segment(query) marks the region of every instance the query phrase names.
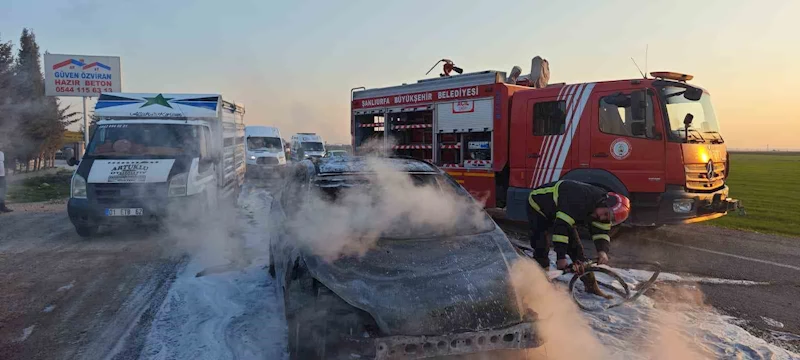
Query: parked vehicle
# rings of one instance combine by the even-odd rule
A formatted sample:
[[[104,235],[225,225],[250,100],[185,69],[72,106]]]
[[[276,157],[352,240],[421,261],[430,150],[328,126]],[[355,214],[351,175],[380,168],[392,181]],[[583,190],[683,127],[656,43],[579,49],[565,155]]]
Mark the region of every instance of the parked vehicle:
[[[411,226],[400,219],[380,234],[375,245],[362,255],[341,257],[335,260],[325,259],[298,241],[298,232],[308,231],[289,226],[310,197],[317,196],[332,204],[354,191],[359,196],[370,196],[373,201],[391,201],[381,197],[382,191],[371,191],[375,174],[363,157],[332,157],[314,162],[307,160],[294,165],[285,187],[274,195],[270,216],[278,226],[270,243],[270,272],[283,292],[289,338],[290,359],[350,359],[356,357],[374,359],[415,358],[467,354],[504,349],[529,349],[540,345],[531,313],[522,314],[510,283],[509,268],[520,256],[502,231],[480,208],[465,190],[450,177],[430,163],[411,159],[392,158],[382,159],[387,166],[410,178],[415,186],[432,186],[474,205],[480,220],[466,221],[455,229],[444,229],[438,226]],[[311,212],[320,212],[316,206]]]
[[[347,151],[343,150],[327,150],[325,157],[339,157],[348,156],[348,155]]]
[[[278,128],[266,126],[245,126],[247,177],[269,178],[273,178],[280,175],[280,170],[286,163],[285,145],[280,135]]]
[[[195,210],[206,211],[216,208],[219,200],[236,198],[244,179],[245,169],[244,122],[244,107],[224,100],[220,95],[206,94],[157,94],[105,93],[100,95],[94,113],[100,118],[85,154],[72,178],[68,211],[70,219],[80,236],[92,236],[100,226],[134,221],[143,223],[178,220],[179,214],[191,221]]]
[[[549,84],[549,64],[538,56],[533,59],[530,75],[519,76],[520,68],[516,66],[509,77],[501,71],[486,71],[450,76],[447,66],[441,77],[395,86],[353,92],[351,133],[355,153],[364,143],[382,140],[397,153],[431,161],[443,168],[476,197],[485,201],[486,206],[505,208],[508,219],[526,221],[527,196],[534,187],[560,179],[583,181],[624,195],[631,199],[633,210],[627,224],[645,226],[703,221],[719,217],[740,206],[738,200],[730,199],[726,180],[730,170],[729,158],[708,91],[689,83],[691,75],[668,72],[653,72],[647,78],[571,84]]]
[[[307,159],[317,159],[323,157],[326,151],[322,138],[314,133],[299,133],[291,137],[291,159],[294,161],[301,161]]]

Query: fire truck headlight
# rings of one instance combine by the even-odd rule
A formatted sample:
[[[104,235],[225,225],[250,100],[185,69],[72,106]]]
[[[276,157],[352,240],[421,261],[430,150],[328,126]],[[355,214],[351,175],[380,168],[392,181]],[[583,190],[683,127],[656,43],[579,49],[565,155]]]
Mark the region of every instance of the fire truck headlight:
[[[687,213],[691,212],[693,207],[694,201],[693,199],[676,199],[673,203],[673,211],[676,213]]]

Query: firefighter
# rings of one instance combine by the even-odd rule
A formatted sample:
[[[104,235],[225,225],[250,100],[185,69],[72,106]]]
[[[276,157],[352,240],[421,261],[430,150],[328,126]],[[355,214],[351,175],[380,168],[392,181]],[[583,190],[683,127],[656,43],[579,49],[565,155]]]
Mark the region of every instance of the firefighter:
[[[612,226],[625,222],[630,212],[630,201],[626,197],[599,187],[577,181],[563,180],[543,185],[531,191],[529,198],[528,214],[531,246],[534,250],[534,258],[546,271],[549,267],[549,253],[551,240],[556,253],[558,270],[564,270],[569,267],[578,274],[582,273],[584,269],[583,263],[587,261],[575,225],[582,224],[588,226],[597,251],[597,264],[607,264],[610,241],[609,232]],[[599,289],[592,273],[583,278],[588,292],[607,297]],[[573,263],[570,267],[565,256],[569,255]],[[546,236],[550,232],[550,239]]]

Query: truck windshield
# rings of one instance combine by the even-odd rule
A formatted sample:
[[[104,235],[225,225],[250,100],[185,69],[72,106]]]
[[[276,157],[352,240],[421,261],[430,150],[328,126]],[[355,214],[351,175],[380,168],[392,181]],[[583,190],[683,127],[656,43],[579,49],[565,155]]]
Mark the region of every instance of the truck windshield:
[[[98,126],[87,149],[87,155],[99,157],[128,156],[144,156],[165,157],[182,155],[199,156],[200,151],[200,139],[202,131],[200,126],[173,124],[107,124]]]
[[[323,143],[319,142],[303,142],[302,144],[301,142],[302,149],[306,151],[324,151]]]
[[[719,132],[719,125],[708,93],[703,93],[699,101],[693,101],[685,98],[683,94],[686,88],[677,86],[667,86],[662,89],[662,95],[664,100],[669,121],[671,139],[683,142],[687,140],[685,128],[683,121],[687,114],[693,114],[693,121],[689,128],[688,137],[688,142],[707,142],[720,143],[724,142]]]
[[[251,136],[247,138],[248,148],[250,150],[265,150],[273,152],[280,151],[282,150],[281,138],[267,137],[261,137]]]

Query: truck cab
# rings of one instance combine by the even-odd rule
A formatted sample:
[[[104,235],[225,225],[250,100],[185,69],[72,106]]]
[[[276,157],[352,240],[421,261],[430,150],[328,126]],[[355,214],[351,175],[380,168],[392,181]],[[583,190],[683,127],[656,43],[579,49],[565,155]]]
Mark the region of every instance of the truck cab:
[[[90,236],[96,233],[99,226],[127,223],[158,223],[189,220],[195,220],[206,211],[216,208],[220,199],[235,197],[244,181],[244,106],[224,101],[219,95],[175,94],[142,94],[108,93],[100,95],[94,113],[100,118],[93,133],[85,154],[72,178],[68,214],[79,235]]]
[[[654,225],[703,221],[724,215],[729,210],[738,206],[738,202],[728,199],[728,188],[725,182],[728,169],[727,152],[708,92],[687,82],[689,75],[658,72],[651,78],[568,85],[516,92],[512,98],[510,144],[518,144],[509,148],[510,178],[507,197],[507,215],[514,219],[524,219],[527,195],[531,189],[555,180],[568,179],[591,183],[631,197],[633,209],[629,223],[635,225]]]
[[[280,135],[279,129],[275,127],[265,126],[247,126],[245,129],[245,139],[247,174],[248,177],[264,177],[277,176],[278,172],[278,168],[286,164],[286,160],[285,145]]]
[[[318,159],[324,157],[326,153],[326,150],[322,138],[318,135],[314,133],[299,133],[291,137],[291,157],[293,161],[300,161],[308,159]]]

